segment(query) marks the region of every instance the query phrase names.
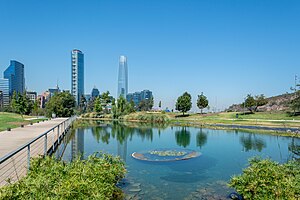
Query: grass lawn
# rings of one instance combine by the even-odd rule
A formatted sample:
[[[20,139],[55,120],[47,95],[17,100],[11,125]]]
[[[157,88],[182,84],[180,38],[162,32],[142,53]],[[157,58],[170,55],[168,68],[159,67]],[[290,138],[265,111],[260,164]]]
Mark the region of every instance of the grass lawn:
[[[36,119],[30,120],[26,120],[24,119],[32,118],[34,117],[32,116],[23,116],[24,118],[23,120],[21,116],[21,115],[13,113],[0,112],[0,131],[7,130],[7,128],[14,128],[19,127],[23,124],[24,125],[31,124],[29,123],[39,121]],[[39,120],[41,120],[40,118]]]
[[[168,113],[169,117],[174,121],[180,121],[182,122],[187,121],[191,121],[204,124],[222,124],[245,125],[268,126],[277,127],[285,127],[289,128],[291,127],[300,128],[300,122],[297,120],[300,120],[300,116],[291,117],[284,112],[258,112],[254,114],[249,114],[243,115],[243,113],[231,112],[227,113],[223,113],[207,114],[200,115],[202,114],[191,114],[186,117],[175,117],[181,114],[179,113]],[[239,114],[238,118],[236,118],[236,114]],[[290,120],[292,121],[285,121]]]

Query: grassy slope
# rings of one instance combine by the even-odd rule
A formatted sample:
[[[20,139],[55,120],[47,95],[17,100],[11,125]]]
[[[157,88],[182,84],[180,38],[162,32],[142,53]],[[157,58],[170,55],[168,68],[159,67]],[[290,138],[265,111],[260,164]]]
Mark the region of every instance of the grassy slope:
[[[21,124],[25,124],[24,125],[31,123],[29,122],[34,122],[38,120],[24,120],[27,118],[32,118],[32,116],[24,116],[24,119],[22,119],[21,115],[13,113],[10,113],[0,112],[0,131],[6,130],[8,128],[13,128],[20,127]]]
[[[247,115],[239,115],[238,119],[236,116],[237,113],[233,112],[229,113],[222,113],[202,115],[198,114],[191,114],[190,116],[186,117],[182,117],[174,118],[180,113],[170,113],[169,115],[172,119],[174,121],[179,121],[183,122],[187,121],[191,121],[204,124],[219,124],[217,123],[225,124],[248,125],[268,126],[279,127],[300,127],[300,122],[287,121],[285,120],[300,120],[300,116],[295,117],[291,117],[286,114],[287,113],[281,112],[263,112]],[[277,120],[281,120],[279,121],[275,121]]]

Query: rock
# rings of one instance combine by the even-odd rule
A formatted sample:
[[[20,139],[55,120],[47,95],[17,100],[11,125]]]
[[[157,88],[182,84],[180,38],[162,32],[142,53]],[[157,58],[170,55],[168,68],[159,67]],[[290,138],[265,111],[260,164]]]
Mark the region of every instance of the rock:
[[[137,192],[137,193],[141,191],[141,189],[139,188],[133,188],[129,189],[129,192]]]
[[[134,187],[138,187],[142,184],[140,183],[135,183],[130,186]]]

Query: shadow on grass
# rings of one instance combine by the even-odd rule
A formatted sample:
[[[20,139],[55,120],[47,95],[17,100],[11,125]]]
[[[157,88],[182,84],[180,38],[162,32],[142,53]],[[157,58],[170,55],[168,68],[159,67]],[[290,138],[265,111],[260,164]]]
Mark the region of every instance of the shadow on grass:
[[[180,115],[176,115],[175,118],[187,117],[191,115],[188,114],[184,114]]]

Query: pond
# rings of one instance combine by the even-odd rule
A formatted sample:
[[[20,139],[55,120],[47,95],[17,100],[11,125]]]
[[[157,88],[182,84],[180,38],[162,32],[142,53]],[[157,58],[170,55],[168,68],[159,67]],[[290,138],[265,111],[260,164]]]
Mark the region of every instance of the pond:
[[[247,165],[248,159],[254,156],[259,156],[265,158],[270,158],[279,162],[284,162],[297,156],[299,150],[300,140],[295,138],[275,136],[263,134],[256,134],[239,131],[216,130],[192,127],[169,126],[129,123],[110,123],[98,121],[94,121],[91,125],[86,128],[78,128],[73,130],[72,134],[65,138],[65,142],[60,147],[57,152],[64,160],[70,161],[75,158],[78,154],[82,154],[86,157],[91,154],[97,151],[101,151],[120,156],[125,161],[128,172],[125,179],[120,185],[127,195],[127,199],[222,199],[226,199],[227,195],[234,190],[227,187],[227,183],[234,174],[240,174]],[[131,156],[135,152],[149,152],[158,149],[171,149],[193,151],[199,152],[199,156],[189,159],[170,162],[152,162],[136,159]]]

